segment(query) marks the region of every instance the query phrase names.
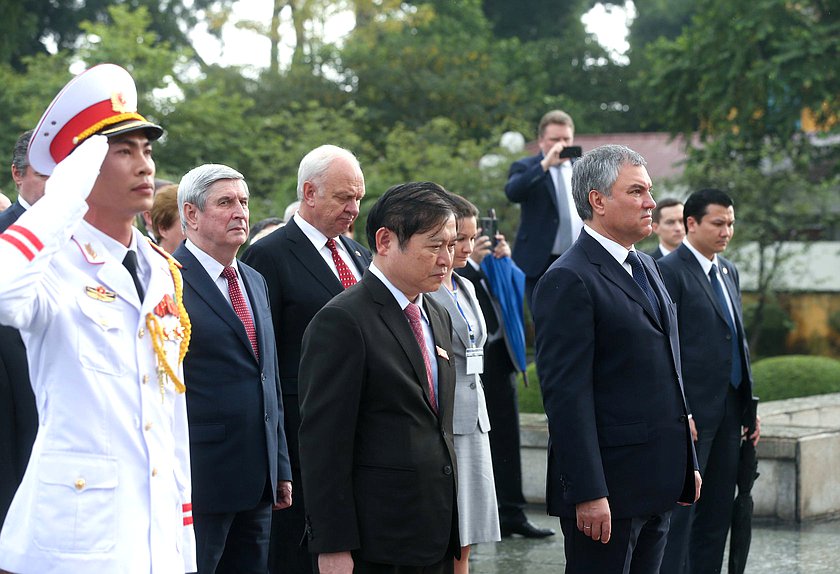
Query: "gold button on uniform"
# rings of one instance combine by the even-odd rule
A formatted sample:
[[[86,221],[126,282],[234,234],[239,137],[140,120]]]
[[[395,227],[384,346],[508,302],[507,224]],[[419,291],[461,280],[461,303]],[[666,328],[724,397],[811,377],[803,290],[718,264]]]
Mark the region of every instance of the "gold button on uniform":
[[[138,333],[138,337],[142,339],[143,338],[145,334],[145,330],[144,328],[140,328]]]
[[[153,468],[151,473],[152,477],[156,477],[158,473],[158,471],[156,467],[154,468]]]
[[[82,490],[86,486],[86,482],[84,478],[79,478],[75,481],[74,485],[77,490]]]
[[[152,427],[152,422],[148,422],[144,425],[144,429],[147,431],[149,431]]]
[[[142,378],[142,384],[147,384],[149,380],[149,376],[146,374],[144,374]]]

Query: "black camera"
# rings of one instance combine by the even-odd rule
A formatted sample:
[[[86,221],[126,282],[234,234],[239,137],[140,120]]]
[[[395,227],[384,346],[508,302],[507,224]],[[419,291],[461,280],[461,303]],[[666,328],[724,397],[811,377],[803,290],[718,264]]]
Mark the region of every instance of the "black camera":
[[[582,156],[582,146],[565,146],[558,156],[560,158],[578,158]]]

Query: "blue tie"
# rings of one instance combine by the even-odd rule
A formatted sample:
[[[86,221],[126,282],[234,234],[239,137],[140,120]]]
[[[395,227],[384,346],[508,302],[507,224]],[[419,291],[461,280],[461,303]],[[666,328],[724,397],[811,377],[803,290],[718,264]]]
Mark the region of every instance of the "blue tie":
[[[632,250],[627,254],[626,262],[630,264],[633,278],[638,285],[650,301],[654,312],[659,319],[659,303],[648,281],[646,274],[639,258],[636,252]]]
[[[719,303],[722,309],[731,333],[732,368],[730,381],[733,387],[737,389],[740,385],[742,376],[741,371],[742,367],[741,362],[741,356],[739,348],[739,339],[733,319],[729,311],[728,305],[718,278],[717,266],[712,264],[709,274],[712,288]]]

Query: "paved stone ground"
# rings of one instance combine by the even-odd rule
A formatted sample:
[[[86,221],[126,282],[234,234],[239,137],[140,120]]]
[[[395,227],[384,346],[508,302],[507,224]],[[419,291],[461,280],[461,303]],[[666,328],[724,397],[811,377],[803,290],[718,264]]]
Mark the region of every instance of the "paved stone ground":
[[[783,523],[758,522],[754,526],[750,556],[745,574],[835,574],[840,572],[840,520],[807,523],[802,525]],[[546,516],[542,508],[534,507],[528,510],[529,519],[540,526],[553,528],[558,532],[555,536],[541,540],[529,540],[518,537],[508,538],[497,544],[485,544],[474,547],[471,554],[471,574],[562,574],[565,563],[563,552],[563,538],[556,518]]]

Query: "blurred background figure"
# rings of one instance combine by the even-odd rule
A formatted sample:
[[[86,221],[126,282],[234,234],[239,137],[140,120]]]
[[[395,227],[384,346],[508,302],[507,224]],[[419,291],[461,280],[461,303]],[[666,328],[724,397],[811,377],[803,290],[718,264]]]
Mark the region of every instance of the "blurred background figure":
[[[652,229],[659,239],[659,245],[647,254],[657,260],[677,249],[682,243],[686,235],[683,214],[684,207],[682,202],[673,198],[664,198],[658,202],[652,213]]]
[[[276,217],[268,217],[258,222],[251,227],[249,238],[249,245],[252,245],[259,240],[285,224],[283,219]]]
[[[149,230],[157,240],[157,244],[169,253],[173,253],[186,237],[182,228],[178,211],[177,196],[178,185],[174,184],[168,184],[156,191],[152,208],[149,212],[151,224]]]
[[[12,204],[11,200],[6,196],[4,194],[0,194],[0,212],[4,211],[9,208]]]

